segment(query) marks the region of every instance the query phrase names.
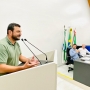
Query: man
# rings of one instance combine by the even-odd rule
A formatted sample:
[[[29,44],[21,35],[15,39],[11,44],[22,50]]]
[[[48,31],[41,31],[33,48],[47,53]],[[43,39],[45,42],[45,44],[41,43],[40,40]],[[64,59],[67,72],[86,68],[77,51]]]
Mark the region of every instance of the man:
[[[82,44],[82,47],[78,49],[79,52],[81,56],[85,56],[86,54],[90,54],[90,53],[85,47],[87,46],[84,44]]]
[[[76,48],[76,44],[73,44],[72,49],[70,49],[69,53],[71,57],[72,60],[77,60],[79,58],[78,54],[79,52]]]
[[[0,75],[4,75],[5,74],[14,72],[22,70],[33,67],[37,65],[38,65],[39,62],[38,61],[34,59],[34,56],[31,60],[23,56],[22,55],[19,44],[15,41],[20,40],[21,33],[21,29],[19,24],[13,23],[12,23],[8,25],[7,31],[7,35],[4,39],[0,40]],[[19,62],[20,59],[21,62],[25,62],[25,64],[21,66],[18,66]]]

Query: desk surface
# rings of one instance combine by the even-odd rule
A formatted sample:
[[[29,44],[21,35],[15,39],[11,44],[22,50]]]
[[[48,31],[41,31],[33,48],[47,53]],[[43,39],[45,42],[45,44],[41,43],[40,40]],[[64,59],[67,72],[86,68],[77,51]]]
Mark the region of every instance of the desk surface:
[[[80,57],[79,59],[74,61],[74,62],[78,62],[88,64],[90,65],[90,60],[86,61],[88,60],[82,60]]]

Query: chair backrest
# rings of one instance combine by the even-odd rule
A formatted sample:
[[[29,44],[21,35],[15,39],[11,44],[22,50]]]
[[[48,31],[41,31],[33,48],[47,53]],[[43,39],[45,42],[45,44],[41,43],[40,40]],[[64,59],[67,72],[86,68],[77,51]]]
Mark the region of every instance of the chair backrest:
[[[70,56],[69,52],[71,48],[67,48],[67,56]]]
[[[86,48],[89,52],[90,50],[90,45],[86,45]]]
[[[69,53],[69,52],[71,48],[67,48],[66,55],[67,53],[67,64],[66,62],[67,66],[69,64],[71,64],[71,57]]]
[[[78,49],[82,47],[83,46],[77,46],[76,49]]]

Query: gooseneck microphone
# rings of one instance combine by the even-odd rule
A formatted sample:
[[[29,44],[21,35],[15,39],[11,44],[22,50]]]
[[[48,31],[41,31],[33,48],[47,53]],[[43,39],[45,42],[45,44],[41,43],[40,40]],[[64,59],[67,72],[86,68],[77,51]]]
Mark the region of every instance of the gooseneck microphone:
[[[29,47],[24,41],[24,39],[21,39],[25,45],[32,53],[37,59],[40,63],[42,65],[41,61],[38,59],[38,58]]]
[[[47,56],[45,53],[35,46],[26,39],[23,39],[26,41],[31,45],[41,52],[46,56],[46,63],[48,63]]]

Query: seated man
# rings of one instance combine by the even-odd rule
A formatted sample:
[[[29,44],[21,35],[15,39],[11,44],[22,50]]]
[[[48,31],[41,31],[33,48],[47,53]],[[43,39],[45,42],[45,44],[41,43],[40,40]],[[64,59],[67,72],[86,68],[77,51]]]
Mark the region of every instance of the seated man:
[[[81,56],[85,56],[88,52],[89,55],[90,53],[85,47],[85,44],[82,44],[82,47],[78,49],[79,52]]]
[[[71,57],[72,60],[77,60],[79,57],[78,52],[79,52],[76,48],[76,44],[73,44],[72,49],[70,49],[69,53]]]

